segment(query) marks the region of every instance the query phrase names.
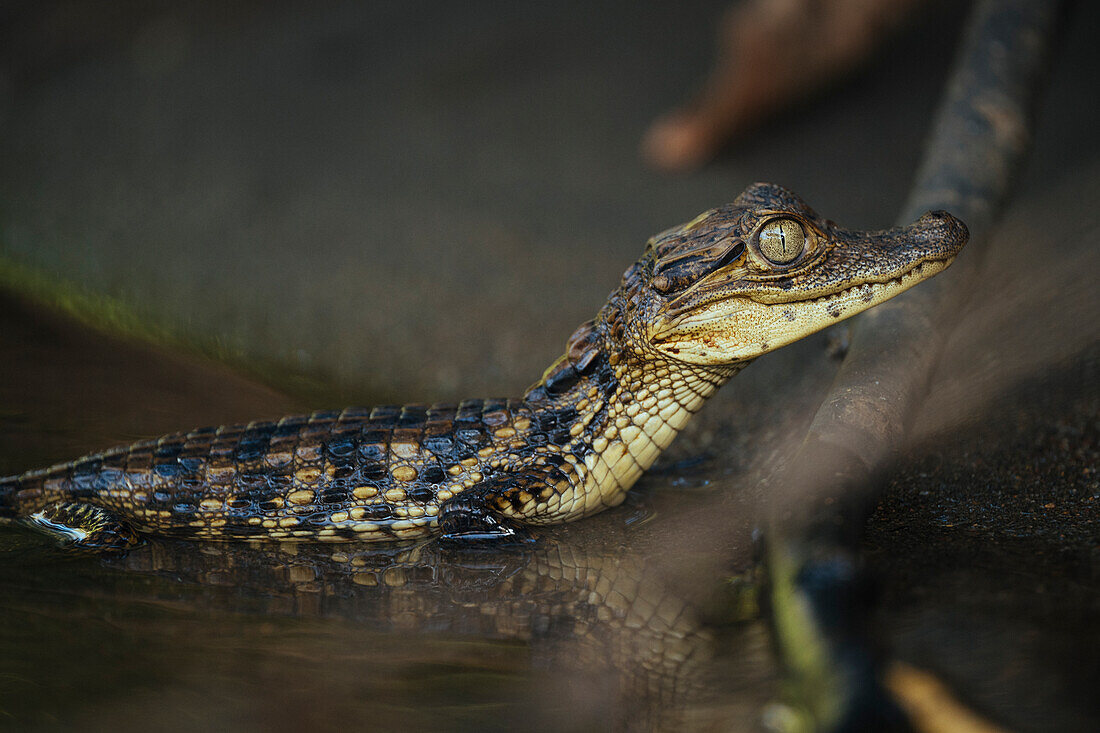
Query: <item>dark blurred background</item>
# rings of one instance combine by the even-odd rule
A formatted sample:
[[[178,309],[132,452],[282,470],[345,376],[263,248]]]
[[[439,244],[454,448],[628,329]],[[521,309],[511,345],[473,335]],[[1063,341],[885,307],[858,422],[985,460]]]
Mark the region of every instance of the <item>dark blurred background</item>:
[[[0,257],[67,286],[111,299],[150,323],[250,364],[313,375],[359,399],[453,399],[475,394],[516,394],[542,372],[576,324],[590,317],[650,235],[732,199],[748,182],[765,179],[791,187],[831,217],[857,227],[885,227],[900,206],[950,60],[964,9],[940,8],[921,18],[840,96],[820,99],[776,120],[720,161],[691,176],[667,177],[644,167],[638,145],[651,120],[691,95],[714,62],[718,23],[726,1],[658,4],[587,2],[545,4],[400,2],[299,4],[34,2],[3,5],[0,160]]]
[[[353,403],[426,401],[521,393],[559,353],[575,325],[591,317],[650,235],[730,200],[755,179],[788,185],[827,217],[854,228],[889,227],[904,200],[968,10],[963,3],[930,2],[857,73],[773,119],[695,173],[669,177],[644,166],[637,148],[651,120],[690,97],[714,62],[716,31],[727,1],[689,1],[649,6],[633,2],[484,3],[0,2],[0,474],[22,471],[120,442],[182,429]],[[946,679],[962,699],[1013,730],[1090,730],[1098,718],[1091,692],[1100,676],[1098,369],[1100,193],[1098,5],[1079,2],[1056,56],[1027,164],[913,435],[912,444],[871,524],[867,550],[884,583],[877,616],[885,649]],[[473,647],[399,629],[372,634],[343,607],[310,623],[285,624],[152,583],[49,555],[1,570],[0,724],[48,729],[80,719],[91,729],[140,730],[147,719],[169,716],[175,729],[221,721],[238,729],[325,725],[379,715],[380,727],[430,727],[457,720],[527,721],[531,668],[526,647],[483,638]],[[821,335],[762,359],[720,394],[677,444],[667,464],[634,492],[660,515],[610,553],[655,556],[683,544],[700,570],[693,593],[752,565],[751,520],[758,479],[805,425],[836,371]],[[715,648],[717,674],[696,727],[752,730],[777,687],[758,621],[748,636]],[[742,502],[704,518],[729,537],[722,556],[690,543],[683,512],[711,501]],[[576,716],[538,718],[547,729],[594,729],[603,721],[599,700]],[[469,706],[455,696],[460,678],[478,681]],[[583,524],[623,523],[630,506]],[[265,608],[263,587],[245,598],[249,611]],[[426,675],[435,681],[438,697],[417,697]],[[36,540],[4,534],[21,551]],[[571,657],[567,644],[547,656]]]

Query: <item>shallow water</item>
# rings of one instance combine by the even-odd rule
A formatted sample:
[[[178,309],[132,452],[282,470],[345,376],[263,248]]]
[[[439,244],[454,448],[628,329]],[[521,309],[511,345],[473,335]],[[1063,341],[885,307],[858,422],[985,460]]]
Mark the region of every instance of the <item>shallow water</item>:
[[[622,506],[574,525],[540,530],[535,546],[484,553],[445,553],[430,542],[398,546],[218,544],[154,541],[121,558],[74,557],[29,531],[0,526],[0,725],[11,729],[172,730],[217,726],[240,730],[322,729],[362,725],[381,730],[474,729],[597,730],[611,728],[753,730],[779,689],[776,665],[755,605],[752,528],[763,499],[759,481],[796,443],[836,368],[815,336],[747,369],[708,406]],[[1038,371],[1006,360],[999,369],[1032,373],[1007,392],[989,386],[990,370],[955,368],[938,388],[971,397],[967,410],[932,399],[919,423],[921,442],[901,465],[870,527],[869,556],[881,582],[878,638],[892,654],[942,675],[963,698],[1019,729],[1087,730],[1096,717],[1082,691],[1098,678],[1096,551],[1097,352],[1092,347]],[[145,434],[300,409],[290,400],[207,363],[88,333],[70,322],[8,300],[2,315],[0,397],[9,410],[0,417],[4,471],[16,471]],[[169,400],[162,379],[177,384]]]
[[[379,730],[476,729],[756,729],[765,706],[778,694],[777,670],[756,605],[751,528],[762,501],[759,479],[790,450],[835,369],[815,337],[750,368],[716,398],[621,507],[576,524],[541,530],[534,546],[489,552],[446,553],[430,542],[396,546],[229,544],[153,541],[119,559],[69,555],[37,534],[0,527],[0,725],[14,729],[145,730],[151,721],[168,731],[218,725],[241,730],[323,729],[367,724]],[[1099,353],[1092,347],[1022,380],[990,402],[989,370],[954,369],[942,387],[975,399],[961,428],[957,399],[942,413],[922,417],[922,442],[899,467],[869,530],[869,559],[881,582],[877,639],[895,656],[942,675],[963,698],[1021,730],[1087,730],[1096,717],[1085,691],[1097,678],[1097,511],[1096,476]],[[96,374],[98,388],[118,401],[118,411],[102,415],[65,389],[15,393],[19,374],[0,375],[0,394],[13,409],[3,421],[9,471],[71,455],[75,446],[127,435],[135,415],[163,431],[242,410],[278,409],[287,399],[240,381],[217,406],[210,398],[230,375],[210,365],[87,334],[72,324],[11,302],[3,311],[8,322],[35,317],[53,345],[44,353],[11,343],[20,328],[0,329],[8,339],[6,368],[42,369],[39,359],[83,350],[66,368],[74,384]],[[141,410],[160,390],[124,369],[100,370],[101,358],[172,376],[188,389],[157,413]],[[77,427],[52,431],[46,419],[64,412],[64,400]],[[93,434],[78,427],[89,414],[108,427]],[[18,447],[37,441],[41,454],[21,453]]]
[[[243,730],[320,729],[367,723],[375,729],[507,729],[521,726],[549,730],[677,727],[685,716],[750,726],[773,692],[774,670],[749,585],[726,582],[730,576],[751,567],[750,512],[723,495],[733,469],[706,451],[714,438],[705,420],[621,508],[576,525],[542,531],[535,545],[498,552],[444,553],[431,542],[408,545],[211,544],[153,541],[118,559],[71,555],[35,533],[7,526],[0,532],[0,722],[15,728],[145,729],[151,719],[168,730],[217,725]],[[294,409],[293,401],[227,373],[219,367],[89,332],[63,319],[10,299],[6,304],[0,347],[12,355],[5,367],[4,469],[16,471],[143,434]],[[682,526],[715,501],[731,512],[719,549],[682,538]],[[162,398],[168,381],[176,384],[172,399]]]
[[[761,623],[755,618],[751,586],[730,585],[719,572],[685,593],[666,581],[667,563],[650,560],[632,544],[631,524],[659,520],[644,498],[582,527],[543,533],[533,546],[503,551],[442,552],[431,542],[400,546],[235,545],[153,541],[121,558],[72,557],[34,534],[4,531],[0,584],[0,711],[17,728],[145,729],[151,719],[168,730],[223,725],[242,730],[325,729],[369,721],[371,729],[584,730],[608,728],[680,728],[684,717],[749,726],[772,693],[774,671]],[[709,594],[719,598],[706,625],[700,618],[699,600]]]
[[[735,652],[756,674],[748,691],[756,707],[768,698],[771,668],[757,625],[743,620],[717,631],[701,627],[695,609],[662,586],[652,569],[616,544],[603,552],[583,550],[567,540],[544,538],[531,550],[443,557],[429,545],[396,548],[197,545],[193,543],[151,543],[121,559],[70,558],[32,537],[4,535],[6,560],[0,573],[0,705],[8,722],[20,728],[144,729],[152,719],[169,730],[221,725],[244,730],[325,729],[367,722],[374,729],[508,729],[583,730],[613,727],[674,727],[681,714],[705,714],[717,638],[747,640]]]

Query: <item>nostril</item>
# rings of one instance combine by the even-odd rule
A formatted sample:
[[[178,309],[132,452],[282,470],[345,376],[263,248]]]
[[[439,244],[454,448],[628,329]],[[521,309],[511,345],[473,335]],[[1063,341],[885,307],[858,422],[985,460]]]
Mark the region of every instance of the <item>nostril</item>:
[[[957,226],[962,225],[962,222],[950,213],[944,210],[932,210],[922,216],[919,221],[927,221],[945,224],[952,226]]]
[[[941,210],[934,210],[923,216],[922,219],[929,218],[951,230],[956,236],[964,241],[969,238],[969,231],[965,223],[947,211]]]
[[[941,210],[934,210],[926,213],[905,229],[910,237],[920,242],[925,246],[933,246],[938,249],[957,251],[969,240],[969,231],[965,223],[947,211]]]
[[[965,231],[965,226],[960,220],[950,213],[944,210],[932,210],[922,215],[915,223],[916,225],[927,226],[945,227],[951,229],[960,228]]]

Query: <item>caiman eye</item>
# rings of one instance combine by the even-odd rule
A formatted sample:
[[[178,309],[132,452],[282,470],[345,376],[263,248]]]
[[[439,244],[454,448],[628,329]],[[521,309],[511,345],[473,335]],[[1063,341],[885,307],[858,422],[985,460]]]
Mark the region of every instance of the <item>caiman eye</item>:
[[[792,262],[801,255],[804,249],[806,239],[804,229],[798,221],[788,218],[777,218],[766,223],[758,233],[758,246],[761,254],[771,262],[778,265],[785,265]]]

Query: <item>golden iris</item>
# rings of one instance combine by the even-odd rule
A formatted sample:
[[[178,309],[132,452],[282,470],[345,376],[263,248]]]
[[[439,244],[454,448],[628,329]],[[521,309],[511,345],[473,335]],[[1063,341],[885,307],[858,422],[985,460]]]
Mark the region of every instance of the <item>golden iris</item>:
[[[758,246],[761,254],[771,262],[778,265],[785,265],[791,263],[801,255],[804,249],[806,237],[802,226],[797,220],[786,218],[777,218],[766,223],[761,229],[758,235]]]

